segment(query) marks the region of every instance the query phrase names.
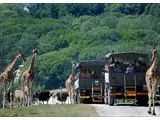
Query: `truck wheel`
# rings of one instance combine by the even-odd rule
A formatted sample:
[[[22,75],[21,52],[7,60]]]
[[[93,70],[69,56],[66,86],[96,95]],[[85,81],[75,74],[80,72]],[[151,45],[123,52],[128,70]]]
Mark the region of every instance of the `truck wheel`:
[[[147,106],[148,104],[148,96],[138,96],[137,99],[137,104],[140,105]]]
[[[77,99],[77,94],[75,94],[74,101],[75,104],[78,104]]]
[[[107,89],[105,85],[104,94],[104,104],[108,104],[108,100]]]
[[[104,103],[107,104],[108,104],[108,97],[105,89],[104,94]]]
[[[108,104],[111,106],[115,105],[114,104],[114,98],[115,97],[111,96],[110,95],[111,90],[109,88],[107,94],[108,92],[107,96],[108,94]]]
[[[79,103],[80,105],[80,95],[77,91],[77,95],[76,99],[78,100],[76,100],[78,105]]]
[[[112,106],[114,105],[114,98],[112,96],[108,96],[108,103],[111,107]]]
[[[107,104],[108,104],[108,97],[106,95],[104,98],[104,103]]]
[[[86,99],[83,98],[81,98],[79,99],[80,103],[84,104],[84,100]]]

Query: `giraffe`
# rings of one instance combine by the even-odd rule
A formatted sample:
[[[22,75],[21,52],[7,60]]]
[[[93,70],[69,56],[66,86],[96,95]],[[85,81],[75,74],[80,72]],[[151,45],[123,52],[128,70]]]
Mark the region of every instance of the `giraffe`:
[[[72,101],[74,97],[74,87],[75,75],[73,71],[67,80],[66,79],[65,85],[70,99],[72,105]]]
[[[21,89],[24,93],[27,92],[27,105],[31,104],[31,100],[33,95],[32,96],[33,92],[34,78],[34,65],[35,59],[37,55],[37,49],[33,49],[32,53],[33,51],[33,53],[30,65],[28,69],[22,74],[21,81]],[[23,98],[23,107],[25,102]]]
[[[146,75],[146,83],[148,91],[149,106],[148,107],[148,113],[151,114],[151,105],[153,101],[153,107],[152,114],[155,115],[156,115],[155,110],[155,99],[157,84],[158,79],[159,79],[158,64],[158,53],[156,49],[154,48],[152,51],[152,61],[153,61],[149,69],[147,70]]]
[[[66,80],[65,84],[70,100],[72,105],[72,101],[74,98],[74,83],[76,80],[75,71],[74,70],[77,63],[75,62],[77,61],[73,61],[71,62],[72,64],[72,72],[68,79]]]
[[[13,70],[19,58],[23,58],[21,59],[25,60],[25,58],[20,51],[19,51],[17,55],[13,61],[5,70],[0,76],[0,90],[4,89],[3,90],[3,110],[5,108],[6,96],[6,88],[10,85],[8,84],[13,84]],[[10,108],[11,108],[12,100],[11,98],[10,104]],[[12,96],[11,94],[10,96]]]
[[[13,84],[11,84],[9,85],[8,90],[12,89],[12,90],[15,90],[17,88],[17,85],[19,85],[20,79],[22,74],[21,68],[23,68],[23,65],[19,65],[17,70],[13,72],[13,74],[15,76],[13,81]],[[17,83],[18,83],[18,84]],[[17,84],[17,85],[16,84]]]

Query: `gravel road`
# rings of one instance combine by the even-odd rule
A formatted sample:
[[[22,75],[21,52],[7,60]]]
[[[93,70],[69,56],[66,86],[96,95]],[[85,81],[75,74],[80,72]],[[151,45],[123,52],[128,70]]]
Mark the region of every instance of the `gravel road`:
[[[99,116],[108,117],[143,117],[141,116],[145,117],[149,116],[153,117],[153,115],[150,115],[147,113],[148,107],[138,106],[121,105],[117,106],[110,106],[102,104],[89,104],[94,107],[96,111]],[[156,106],[156,116],[158,116],[159,118],[160,114],[160,106]]]

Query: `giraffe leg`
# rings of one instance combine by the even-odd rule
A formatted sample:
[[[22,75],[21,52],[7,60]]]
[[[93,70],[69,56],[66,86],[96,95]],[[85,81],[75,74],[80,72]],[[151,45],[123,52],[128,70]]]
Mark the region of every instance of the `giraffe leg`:
[[[6,90],[6,86],[4,82],[4,86],[3,97],[3,110],[5,107],[5,102]]]
[[[73,104],[72,97],[72,92],[70,95],[71,104]]]
[[[70,104],[72,104],[72,99],[70,95]]]
[[[71,95],[70,96],[70,104],[72,104]]]
[[[25,94],[24,87],[25,87],[23,81],[22,84],[23,82],[22,87],[23,96],[22,99],[22,107],[26,106],[25,105],[25,100],[26,102],[25,98]]]
[[[12,108],[13,102],[13,81],[11,82],[11,86],[10,99],[10,108]]]
[[[152,93],[151,88],[151,82],[149,81],[151,81],[146,75],[146,81],[148,92],[148,103],[149,101],[148,105],[149,103],[148,109],[148,113],[151,114],[151,97]]]
[[[74,104],[73,96],[73,92],[71,96],[72,104]]]
[[[17,105],[19,107],[21,107],[21,98],[19,98]]]
[[[19,98],[15,98],[15,107],[18,107],[18,104],[17,101],[18,103],[17,99]]]
[[[74,89],[72,85],[71,92],[72,104],[74,104]]]
[[[27,100],[27,106],[29,106],[29,104],[30,98],[28,93]]]
[[[152,103],[151,98],[151,92],[150,90],[148,94],[149,101],[148,105],[149,103],[148,113],[151,114],[151,101]]]
[[[13,106],[15,109],[16,104],[15,106],[15,97],[14,95],[13,102]]]
[[[29,89],[28,98],[28,106],[30,106],[30,91]]]
[[[29,101],[30,92],[29,81],[26,77],[27,81],[26,79],[27,83],[27,106],[29,106],[29,103],[30,99]]]
[[[22,102],[22,107],[24,107],[25,103],[25,95],[23,93]]]
[[[25,101],[24,105],[27,106],[27,95],[28,94],[24,95],[24,99]]]
[[[30,100],[30,105],[32,105],[33,101],[33,87],[31,90],[30,96],[31,102]]]
[[[70,90],[70,104],[72,104],[72,95]]]
[[[71,100],[72,102],[71,103],[73,104],[73,93],[71,96]]]
[[[28,102],[28,90],[26,93],[26,97],[25,106],[27,106]]]
[[[19,102],[20,98],[16,98],[18,99],[16,104],[18,109],[19,105],[20,100]]]
[[[71,88],[71,96],[70,94],[71,98],[71,104],[73,104],[73,96],[72,89],[72,85]]]
[[[155,96],[154,94],[152,99],[153,101],[153,109],[152,114],[155,115],[156,115],[155,110]]]
[[[156,115],[155,110],[155,100],[156,88],[156,81],[154,81],[152,89],[153,93],[152,95],[153,105],[153,109],[152,114],[155,115]]]
[[[30,103],[30,91],[28,86],[28,91],[27,91],[27,106],[29,106],[29,103]],[[28,85],[29,86],[29,85]]]
[[[12,107],[12,92],[10,92],[10,110]]]

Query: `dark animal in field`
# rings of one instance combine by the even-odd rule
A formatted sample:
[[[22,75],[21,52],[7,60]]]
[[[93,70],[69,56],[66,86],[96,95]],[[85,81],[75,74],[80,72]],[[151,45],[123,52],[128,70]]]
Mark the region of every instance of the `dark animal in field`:
[[[62,104],[66,102],[68,95],[69,97],[68,92],[61,92],[63,93],[59,92],[57,93],[56,93],[55,97],[57,97],[57,100],[62,102]]]
[[[50,98],[52,95],[49,91],[44,91],[46,92],[40,92],[38,96],[39,101],[42,101],[44,105],[44,101],[47,101],[47,105]]]

